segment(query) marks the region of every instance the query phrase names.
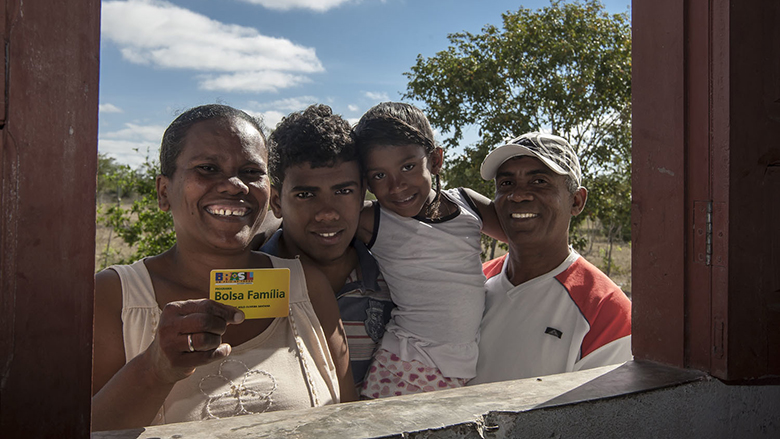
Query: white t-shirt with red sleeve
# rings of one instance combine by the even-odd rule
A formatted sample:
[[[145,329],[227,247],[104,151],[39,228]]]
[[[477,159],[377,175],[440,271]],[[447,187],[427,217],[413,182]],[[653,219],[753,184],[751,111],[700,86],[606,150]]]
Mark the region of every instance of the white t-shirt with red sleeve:
[[[506,256],[484,263],[483,268],[487,277],[485,310],[480,329],[479,354],[476,377],[468,383],[475,384],[541,376],[581,370],[624,362],[632,359],[631,346],[631,303],[622,290],[603,273],[571,249],[569,256],[555,270],[516,286],[512,285],[506,274]]]

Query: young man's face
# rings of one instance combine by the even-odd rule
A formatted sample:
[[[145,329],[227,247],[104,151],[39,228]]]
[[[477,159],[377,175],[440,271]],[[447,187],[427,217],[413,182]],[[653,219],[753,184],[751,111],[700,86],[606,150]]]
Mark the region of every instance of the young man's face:
[[[358,161],[339,162],[332,167],[324,167],[312,168],[309,163],[289,167],[285,171],[282,188],[272,187],[271,206],[276,216],[283,218],[283,236],[285,245],[294,252],[304,254],[317,263],[324,264],[332,263],[344,256],[357,230],[360,212],[363,204],[364,194]]]

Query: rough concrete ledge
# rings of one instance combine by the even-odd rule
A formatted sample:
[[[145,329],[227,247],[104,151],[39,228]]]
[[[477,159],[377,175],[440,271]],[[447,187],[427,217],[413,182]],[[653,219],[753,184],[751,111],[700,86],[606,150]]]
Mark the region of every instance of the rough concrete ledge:
[[[573,373],[488,384],[423,394],[349,403],[311,409],[248,415],[233,418],[156,426],[140,429],[94,433],[92,438],[171,438],[184,439],[217,438],[273,438],[278,437],[311,438],[335,437],[342,438],[475,438],[494,437],[500,427],[495,421],[498,414],[525,412],[537,408],[552,407],[587,401],[601,400],[708,379],[704,373],[667,367],[652,363],[632,361],[622,365],[610,366]]]

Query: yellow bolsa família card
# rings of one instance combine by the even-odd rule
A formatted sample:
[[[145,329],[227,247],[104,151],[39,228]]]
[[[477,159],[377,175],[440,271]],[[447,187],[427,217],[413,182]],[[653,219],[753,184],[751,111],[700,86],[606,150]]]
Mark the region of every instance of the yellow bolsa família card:
[[[210,276],[210,299],[233,306],[243,311],[247,319],[286,317],[289,313],[289,302],[290,270],[286,268],[269,268],[267,269],[224,269],[212,270]]]

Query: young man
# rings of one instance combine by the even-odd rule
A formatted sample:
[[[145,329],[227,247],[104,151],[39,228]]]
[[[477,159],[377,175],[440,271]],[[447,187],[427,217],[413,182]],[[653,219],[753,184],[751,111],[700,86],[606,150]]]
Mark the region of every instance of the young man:
[[[365,190],[350,124],[325,105],[312,105],[304,111],[290,114],[277,127],[270,137],[271,149],[269,159],[272,187],[270,204],[275,216],[283,219],[282,227],[262,246],[261,251],[286,258],[301,257],[316,265],[327,277],[336,296],[341,316],[347,335],[351,364],[356,386],[360,388],[374,353],[381,339],[393,306],[388,290],[375,261],[363,243],[354,239],[365,194]]]
[[[494,202],[499,219],[508,239],[509,254],[482,265],[486,276],[486,306],[481,326],[477,375],[472,384],[540,376],[587,369],[631,360],[631,302],[609,278],[574,251],[568,244],[570,219],[582,211],[587,199],[587,190],[581,186],[581,170],[575,151],[565,140],[557,136],[529,132],[490,152],[482,164],[480,173],[485,180],[495,179],[496,189]]]

